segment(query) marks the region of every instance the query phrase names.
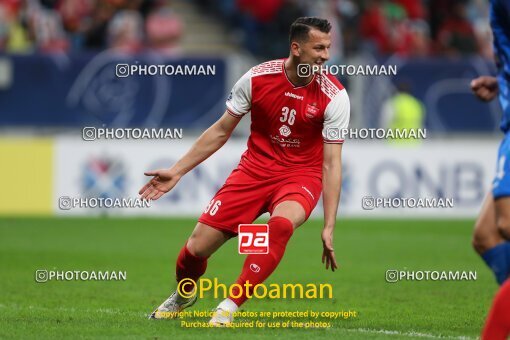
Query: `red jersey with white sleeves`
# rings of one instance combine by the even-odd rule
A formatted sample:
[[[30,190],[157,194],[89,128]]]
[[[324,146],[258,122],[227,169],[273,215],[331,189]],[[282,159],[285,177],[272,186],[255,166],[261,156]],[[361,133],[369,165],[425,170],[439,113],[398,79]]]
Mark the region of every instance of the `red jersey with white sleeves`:
[[[342,84],[333,76],[326,74],[316,74],[309,84],[297,87],[293,85],[287,77],[284,65],[285,58],[262,63],[252,68],[237,81],[226,102],[227,112],[236,117],[241,117],[251,111],[251,131],[246,152],[243,154],[238,168],[255,177],[264,178],[296,174],[313,176],[322,179],[323,143],[343,143],[340,131],[348,126],[350,114],[350,105],[348,96]]]

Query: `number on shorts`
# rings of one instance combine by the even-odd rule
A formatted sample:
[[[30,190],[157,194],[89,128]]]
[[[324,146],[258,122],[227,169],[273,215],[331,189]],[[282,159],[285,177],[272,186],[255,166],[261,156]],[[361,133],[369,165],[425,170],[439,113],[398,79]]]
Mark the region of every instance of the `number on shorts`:
[[[220,206],[221,206],[221,202],[220,200],[216,200],[216,202],[214,199],[210,201],[204,212],[205,213],[209,213],[209,215],[213,216],[217,213]]]

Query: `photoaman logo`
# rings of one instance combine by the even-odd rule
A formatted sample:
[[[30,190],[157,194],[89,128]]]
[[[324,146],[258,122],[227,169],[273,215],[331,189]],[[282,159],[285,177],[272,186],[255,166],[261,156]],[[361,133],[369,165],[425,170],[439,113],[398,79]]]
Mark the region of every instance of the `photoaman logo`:
[[[290,283],[278,284],[274,283],[267,285],[263,283],[253,284],[248,280],[243,285],[236,283],[228,286],[219,282],[217,278],[212,279],[200,278],[197,282],[189,278],[185,278],[178,282],[177,289],[177,293],[184,298],[189,299],[195,296],[203,298],[205,293],[212,293],[214,298],[225,298],[229,297],[238,298],[246,293],[247,299],[264,299],[268,298],[273,299],[285,299],[289,298],[294,299],[322,299],[324,298],[333,299],[333,288],[331,284],[325,283],[321,283],[317,284],[313,283],[304,284],[298,283]]]

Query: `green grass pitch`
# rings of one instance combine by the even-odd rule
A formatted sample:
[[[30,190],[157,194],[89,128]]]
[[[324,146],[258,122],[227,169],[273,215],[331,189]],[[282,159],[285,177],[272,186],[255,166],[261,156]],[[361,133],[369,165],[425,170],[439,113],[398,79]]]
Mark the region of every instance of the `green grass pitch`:
[[[175,288],[174,275],[176,256],[196,223],[191,219],[63,218],[1,218],[0,223],[0,338],[110,338],[181,339],[190,338],[247,339],[264,337],[294,339],[330,338],[345,339],[474,338],[479,336],[487,310],[497,287],[491,273],[473,251],[470,244],[473,221],[423,220],[339,220],[335,234],[335,249],[340,268],[337,272],[326,271],[321,263],[322,246],[320,237],[321,221],[309,221],[295,232],[279,267],[266,283],[329,283],[333,285],[334,299],[310,300],[251,300],[241,308],[247,311],[330,311],[353,310],[359,314],[356,318],[333,321],[330,329],[200,329],[182,328],[179,320],[152,321],[145,318]],[[127,281],[54,281],[36,284],[33,273],[38,269],[59,270],[127,270]],[[233,239],[210,258],[206,278],[216,278],[227,285],[235,281],[245,257],[237,254],[237,239]],[[478,272],[477,281],[414,281],[386,283],[385,272],[390,269],[406,270],[469,270]],[[209,295],[195,304],[190,310],[212,310],[220,300]]]

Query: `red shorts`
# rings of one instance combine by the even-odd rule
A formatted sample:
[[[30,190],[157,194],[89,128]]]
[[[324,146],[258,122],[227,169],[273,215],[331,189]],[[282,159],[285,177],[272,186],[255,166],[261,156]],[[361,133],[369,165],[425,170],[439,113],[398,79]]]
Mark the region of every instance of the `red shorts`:
[[[251,223],[258,217],[266,212],[272,213],[277,204],[287,200],[296,201],[302,205],[305,211],[307,219],[317,204],[322,191],[322,184],[320,179],[314,177],[301,175],[289,176],[284,178],[279,177],[262,180],[253,177],[236,168],[227,179],[225,183],[216,194],[200,217],[198,221],[233,235],[237,235],[238,225]]]

